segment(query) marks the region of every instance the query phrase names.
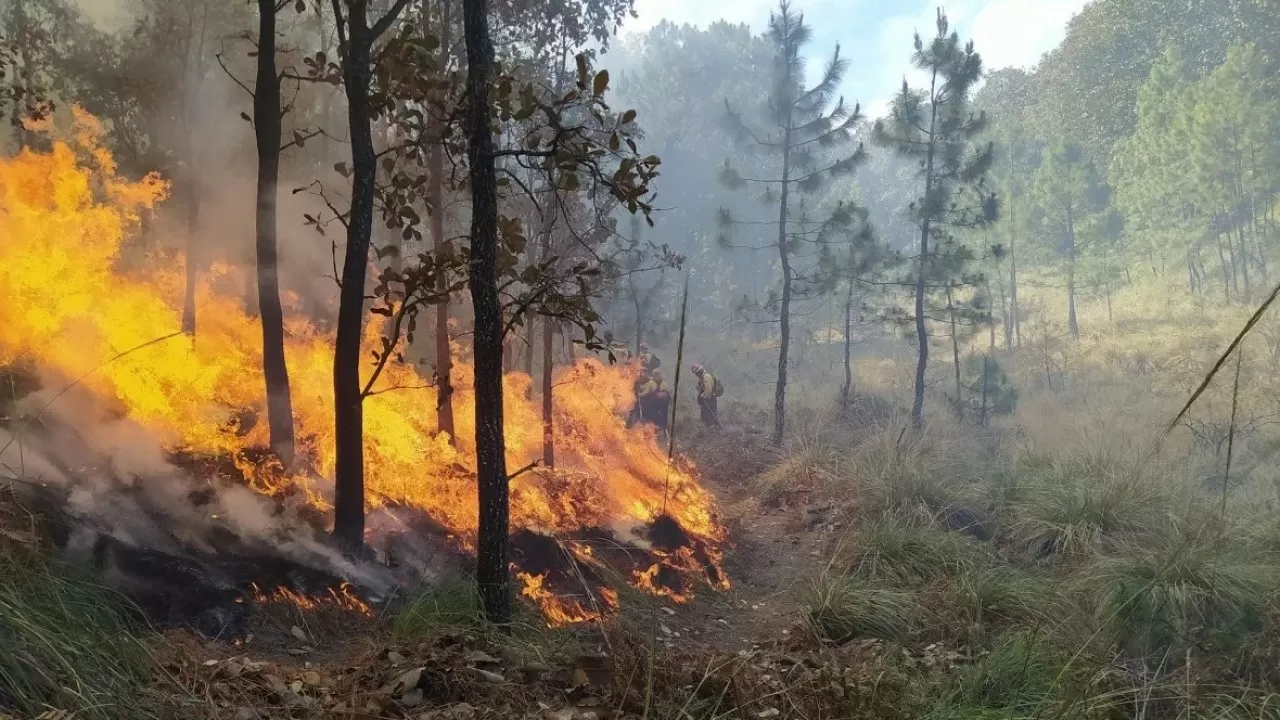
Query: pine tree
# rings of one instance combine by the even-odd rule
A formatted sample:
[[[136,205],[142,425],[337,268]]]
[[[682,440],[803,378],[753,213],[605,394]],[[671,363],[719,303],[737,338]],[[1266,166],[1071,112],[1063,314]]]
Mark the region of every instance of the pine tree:
[[[1068,327],[1073,339],[1079,340],[1079,326],[1077,314],[1077,265],[1079,257],[1102,232],[1100,225],[1109,199],[1109,190],[1101,181],[1093,164],[1085,158],[1082,148],[1077,144],[1060,141],[1048,151],[1035,177],[1035,192],[1041,223],[1047,230],[1046,237],[1056,239],[1055,248],[1064,263],[1068,306]]]
[[[778,307],[780,341],[774,401],[773,444],[781,444],[785,428],[787,373],[791,340],[792,304],[806,284],[818,286],[795,261],[802,242],[822,243],[852,224],[856,214],[844,204],[811,212],[805,201],[835,178],[852,174],[865,158],[864,147],[853,138],[861,118],[858,106],[847,107],[842,96],[831,104],[849,66],[837,46],[819,81],[809,89],[804,87],[806,63],[801,51],[813,35],[788,0],[781,0],[777,13],[771,14],[768,37],[775,50],[772,83],[766,111],[757,128],[726,102],[729,125],[741,142],[778,160],[776,177],[746,177],[725,161],[721,180],[732,189],[750,184],[764,186],[764,201],[777,206],[776,237],[772,243],[778,253],[781,274]],[[721,223],[726,227],[735,223],[727,210],[721,210]]]
[[[908,212],[920,232],[915,266],[913,315],[918,345],[911,421],[917,429],[923,427],[925,380],[929,354],[928,308],[930,294],[939,288],[951,288],[958,277],[966,284],[974,279],[963,277],[964,269],[973,256],[955,237],[954,230],[979,227],[997,219],[996,197],[986,189],[985,176],[993,161],[992,143],[975,147],[974,141],[986,124],[985,114],[973,114],[970,109],[971,90],[982,74],[982,62],[971,41],[962,47],[957,34],[950,31],[946,15],[938,9],[935,36],[926,44],[917,32],[913,63],[929,77],[929,88],[912,89],[905,79],[887,117],[875,124],[876,141],[917,162],[922,195],[908,205]]]

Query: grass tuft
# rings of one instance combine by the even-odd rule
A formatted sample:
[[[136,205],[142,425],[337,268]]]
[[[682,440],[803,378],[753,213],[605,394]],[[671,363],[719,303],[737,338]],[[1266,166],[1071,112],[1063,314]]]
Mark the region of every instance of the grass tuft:
[[[874,638],[891,641],[901,641],[910,635],[917,610],[917,599],[914,593],[885,589],[852,577],[830,573],[818,580],[813,586],[805,617],[811,633],[822,642],[842,644],[857,638]]]
[[[33,717],[50,708],[76,713],[77,718],[104,720],[146,717],[138,698],[149,678],[150,660],[137,634],[138,630],[124,600],[74,569],[40,559],[35,553],[15,555],[0,551],[0,709],[12,709]]]

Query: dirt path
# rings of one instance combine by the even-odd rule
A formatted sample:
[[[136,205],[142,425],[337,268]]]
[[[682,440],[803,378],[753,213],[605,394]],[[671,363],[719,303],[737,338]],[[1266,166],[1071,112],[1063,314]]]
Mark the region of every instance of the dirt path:
[[[726,551],[724,566],[733,588],[723,593],[704,590],[690,604],[672,607],[676,614],[667,618],[664,636],[671,645],[685,638],[729,651],[782,643],[802,631],[803,607],[812,580],[818,575],[831,534],[801,495],[778,507],[761,507],[752,479],[776,460],[776,453],[767,448],[767,439],[758,433],[729,427],[716,437],[701,432],[692,439],[690,452],[701,469],[703,485],[715,495],[729,532],[732,546]]]

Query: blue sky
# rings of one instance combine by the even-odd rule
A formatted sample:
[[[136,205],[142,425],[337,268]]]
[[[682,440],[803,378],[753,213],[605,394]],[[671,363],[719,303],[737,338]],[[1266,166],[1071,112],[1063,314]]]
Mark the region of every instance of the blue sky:
[[[940,0],[792,0],[793,7],[803,12],[816,37],[811,46],[810,73],[817,72],[838,42],[851,65],[845,84],[846,99],[858,100],[869,117],[879,115],[910,69],[912,34],[918,28],[925,37],[934,32],[935,14]],[[1067,21],[1085,5],[1089,0],[947,0],[943,4],[953,27],[965,39],[973,39],[988,69],[1012,66],[1029,67],[1064,37]],[[637,19],[630,21],[621,32],[644,31],[662,19],[704,26],[719,19],[750,25],[753,31],[762,31],[777,0],[636,0]]]

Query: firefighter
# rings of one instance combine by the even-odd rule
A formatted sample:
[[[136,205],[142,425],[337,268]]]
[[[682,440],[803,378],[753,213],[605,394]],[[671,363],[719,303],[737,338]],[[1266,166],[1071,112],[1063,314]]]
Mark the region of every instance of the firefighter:
[[[639,345],[639,358],[644,369],[648,371],[653,371],[658,369],[661,364],[660,358],[651,352],[647,343],[641,342]]]
[[[659,370],[654,370],[650,375],[650,379],[644,388],[644,392],[640,399],[643,417],[641,421],[653,424],[657,429],[659,437],[665,439],[667,435],[671,397]]]
[[[697,395],[701,419],[706,427],[721,428],[718,417],[718,398],[723,392],[723,385],[699,363],[694,363],[691,368],[694,375],[698,378]]]
[[[643,420],[643,409],[641,400],[649,383],[651,382],[651,377],[649,371],[642,369],[633,384],[634,404],[627,418],[626,427],[631,428],[638,422]]]

